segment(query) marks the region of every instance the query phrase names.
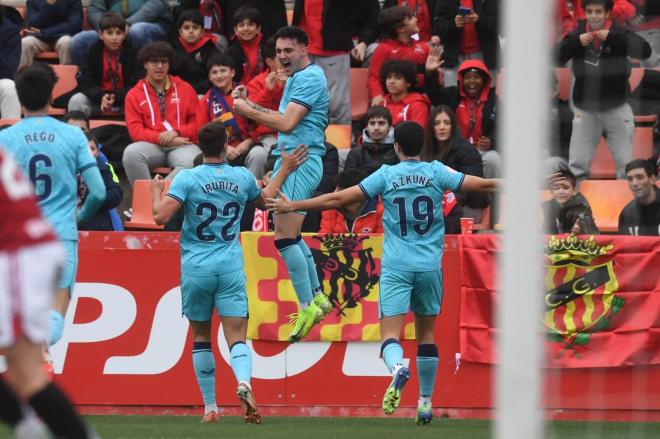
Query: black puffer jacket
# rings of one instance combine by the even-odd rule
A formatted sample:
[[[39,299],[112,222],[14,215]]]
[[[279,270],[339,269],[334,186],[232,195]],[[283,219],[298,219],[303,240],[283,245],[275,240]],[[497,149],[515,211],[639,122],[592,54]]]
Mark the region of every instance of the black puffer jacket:
[[[422,152],[422,160],[430,162],[430,161],[437,160],[457,171],[465,174],[483,178],[483,166],[481,156],[474,145],[470,144],[460,133],[456,133],[451,140],[451,144],[448,151],[434,153],[427,145]],[[490,203],[490,198],[487,193],[475,192],[459,192],[455,194],[461,206],[467,206],[474,209],[483,208],[487,207]]]
[[[580,234],[600,234],[599,230],[595,222],[588,200],[582,194],[578,193],[562,207],[554,200],[545,201],[542,205],[544,218],[543,229],[546,233],[555,234],[570,233],[577,220],[580,220]]]
[[[365,177],[370,175],[377,170],[383,165],[394,165],[400,162],[394,150],[394,129],[390,128],[388,135],[382,142],[376,142],[371,139],[365,129],[363,132],[363,141],[362,145],[353,147],[349,152],[343,170],[356,169],[364,173]]]

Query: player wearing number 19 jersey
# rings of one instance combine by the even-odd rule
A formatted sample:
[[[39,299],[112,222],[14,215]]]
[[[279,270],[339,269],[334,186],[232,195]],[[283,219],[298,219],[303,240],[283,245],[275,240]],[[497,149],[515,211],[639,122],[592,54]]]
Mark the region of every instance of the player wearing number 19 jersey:
[[[416,362],[420,388],[420,395],[416,420],[418,424],[428,424],[432,419],[431,402],[438,362],[438,352],[434,339],[435,318],[439,312],[443,294],[441,264],[444,241],[444,226],[442,208],[444,190],[495,191],[497,182],[459,173],[437,161],[429,163],[419,161],[424,138],[423,128],[414,122],[403,122],[394,129],[395,150],[402,163],[392,166],[383,166],[356,186],[308,200],[292,202],[285,197],[268,200],[268,206],[278,212],[285,213],[290,211],[335,209],[360,202],[380,195],[384,206],[384,236],[379,303],[382,358],[394,376],[383,397],[383,409],[388,416],[399,406],[402,390],[409,377],[408,369],[403,365],[403,352],[398,340],[405,315],[409,309],[414,313],[418,349]]]
[[[10,152],[32,182],[42,211],[66,249],[67,257],[63,272],[58,284],[59,290],[56,295],[54,309],[50,315],[50,331],[49,344],[54,344],[61,337],[65,315],[75,279],[77,267],[78,218],[82,221],[90,219],[105,199],[105,187],[95,160],[88,147],[86,137],[80,128],[66,124],[48,116],[52,90],[57,79],[51,67],[36,64],[21,72],[16,78],[15,85],[26,118],[9,128],[0,132],[0,144]],[[81,174],[88,188],[88,196],[78,215],[76,210],[78,189],[77,174]]]
[[[167,195],[163,198],[164,186],[162,179],[157,177],[152,183],[153,211],[156,222],[165,224],[180,207],[186,212],[181,234],[181,282],[183,314],[189,319],[193,333],[193,363],[196,376],[205,404],[205,414],[202,422],[217,422],[217,408],[215,396],[215,363],[211,348],[211,319],[214,308],[222,318],[224,333],[231,355],[231,366],[238,382],[237,393],[245,412],[245,422],[259,424],[260,418],[250,386],[251,370],[251,352],[246,343],[248,308],[242,250],[239,241],[240,221],[246,202],[251,201],[263,207],[266,196],[273,196],[289,173],[304,156],[304,148],[288,155],[283,151],[282,170],[262,192],[250,171],[243,167],[233,167],[225,162],[227,133],[221,122],[211,122],[199,130],[199,146],[203,153],[204,163],[198,167],[181,171],[173,179]]]

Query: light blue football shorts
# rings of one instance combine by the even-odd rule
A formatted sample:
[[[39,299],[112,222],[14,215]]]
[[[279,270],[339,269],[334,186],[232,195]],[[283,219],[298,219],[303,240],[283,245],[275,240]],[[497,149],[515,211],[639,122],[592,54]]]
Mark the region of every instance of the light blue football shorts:
[[[436,315],[440,313],[443,295],[442,286],[442,270],[440,269],[434,271],[418,272],[403,271],[383,266],[379,286],[379,318],[404,314],[410,310],[419,315]]]
[[[58,283],[58,288],[63,289],[69,289],[69,293],[71,296],[75,282],[77,272],[78,260],[78,241],[68,240],[63,240],[62,243],[65,249],[66,257],[61,276]]]
[[[292,201],[303,200],[311,198],[321,181],[323,170],[322,157],[315,154],[309,154],[306,161],[294,171],[288,175],[280,190]],[[281,166],[281,158],[278,158],[274,166],[273,173],[273,178],[277,173]],[[297,213],[305,214],[305,212],[299,212]]]
[[[191,321],[203,322],[211,320],[214,306],[219,316],[232,317],[248,317],[248,307],[245,275],[243,270],[237,270],[232,272],[207,276],[193,276],[181,273],[182,306],[183,314]]]

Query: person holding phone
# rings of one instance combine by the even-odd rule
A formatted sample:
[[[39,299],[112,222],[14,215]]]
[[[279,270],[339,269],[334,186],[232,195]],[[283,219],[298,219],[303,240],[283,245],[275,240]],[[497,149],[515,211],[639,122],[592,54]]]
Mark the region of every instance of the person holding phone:
[[[445,86],[453,86],[457,84],[458,75],[457,68],[464,60],[477,59],[484,61],[492,76],[495,76],[499,46],[497,22],[497,17],[500,0],[438,0],[433,21],[433,35],[438,35],[443,43],[444,49],[443,60],[444,80]]]

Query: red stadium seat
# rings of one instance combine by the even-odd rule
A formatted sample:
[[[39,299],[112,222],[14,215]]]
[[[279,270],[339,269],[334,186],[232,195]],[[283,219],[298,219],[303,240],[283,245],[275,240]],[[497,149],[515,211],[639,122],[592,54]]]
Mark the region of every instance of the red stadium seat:
[[[136,180],[133,187],[132,208],[132,215],[131,220],[124,222],[125,229],[137,229],[162,230],[164,226],[156,224],[153,218],[152,209],[152,201],[151,194],[149,189],[151,180]],[[167,191],[171,182],[170,180],[165,180],[165,191]]]
[[[350,94],[351,116],[352,120],[358,120],[366,113],[369,107],[369,98],[367,86],[368,69],[358,68],[350,68]]]
[[[51,63],[55,63],[59,62],[59,59],[57,53],[53,51],[48,51],[44,52],[41,52],[35,55],[35,59],[37,60],[44,61]]]
[[[339,149],[351,149],[351,139],[352,135],[351,126],[347,125],[332,124],[327,127],[325,132],[326,138],[326,142],[330,143]]]
[[[616,178],[616,171],[614,161],[606,144],[605,139],[601,138],[598,148],[591,165],[591,178],[598,179],[612,179]],[[651,157],[653,150],[653,127],[636,127],[633,136],[633,144],[632,153],[633,159],[645,159]]]
[[[0,126],[11,125],[13,125],[19,121],[21,120],[19,119],[0,119]]]
[[[111,120],[106,120],[104,119],[100,120],[96,119],[92,119],[94,120],[90,120],[90,129],[92,129],[103,126],[108,125],[118,125],[123,126],[127,125],[125,121]]]
[[[601,232],[616,232],[618,229],[618,218],[621,211],[625,206],[633,197],[630,191],[626,180],[585,180],[580,185],[580,191],[587,199],[590,203],[595,221]]]

